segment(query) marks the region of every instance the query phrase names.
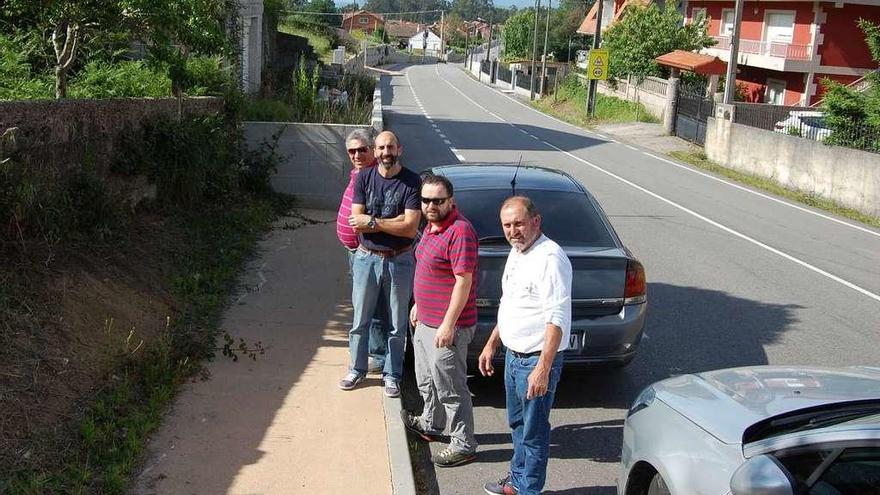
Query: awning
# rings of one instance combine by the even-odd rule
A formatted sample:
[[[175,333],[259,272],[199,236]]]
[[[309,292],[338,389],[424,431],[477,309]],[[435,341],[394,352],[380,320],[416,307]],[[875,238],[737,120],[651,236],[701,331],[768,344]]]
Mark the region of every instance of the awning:
[[[707,75],[720,75],[726,73],[727,64],[717,57],[681,50],[677,50],[660,56],[654,59],[660,65],[693,72],[698,74]]]

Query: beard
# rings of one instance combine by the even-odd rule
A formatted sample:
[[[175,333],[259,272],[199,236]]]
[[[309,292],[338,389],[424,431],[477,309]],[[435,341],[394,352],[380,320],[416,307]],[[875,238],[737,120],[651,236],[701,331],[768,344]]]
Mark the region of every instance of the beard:
[[[449,212],[437,211],[427,212],[426,211],[425,216],[427,220],[437,222],[441,222],[448,216]]]
[[[397,164],[398,160],[398,155],[383,155],[379,161],[382,166],[387,169],[392,167]]]

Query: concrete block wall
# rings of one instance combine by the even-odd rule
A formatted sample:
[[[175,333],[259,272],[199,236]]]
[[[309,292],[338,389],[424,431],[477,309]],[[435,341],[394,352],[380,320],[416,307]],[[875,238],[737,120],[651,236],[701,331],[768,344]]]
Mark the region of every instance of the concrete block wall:
[[[253,150],[265,142],[270,144],[277,135],[278,143],[276,151],[281,158],[281,165],[271,179],[272,186],[276,191],[294,195],[299,205],[311,208],[336,210],[349,179],[350,163],[345,147],[345,137],[354,129],[367,129],[374,135],[384,129],[381,105],[381,91],[377,85],[371,122],[359,125],[267,122],[245,122],[243,126],[247,146]]]
[[[600,82],[597,87],[597,91],[603,95],[616,97],[625,100],[641,103],[645,108],[648,113],[657,118],[662,120],[667,104],[667,99],[665,95],[658,95],[647,91],[641,90],[636,91],[635,87],[631,88],[627,91],[614,90],[611,86],[604,82]]]
[[[725,166],[744,172],[774,180],[785,187],[823,197],[870,215],[880,216],[880,154],[870,153],[853,149],[825,145],[817,141],[733,123],[716,113],[716,118],[709,117],[705,147],[708,158]],[[725,112],[723,106],[719,105],[717,112]]]

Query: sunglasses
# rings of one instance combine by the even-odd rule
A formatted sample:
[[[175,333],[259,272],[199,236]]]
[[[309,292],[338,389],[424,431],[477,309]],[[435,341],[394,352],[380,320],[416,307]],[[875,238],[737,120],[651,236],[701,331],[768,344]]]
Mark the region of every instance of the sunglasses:
[[[420,201],[424,204],[433,204],[437,206],[440,206],[444,204],[449,199],[451,199],[449,197],[441,198],[428,198],[422,197]]]
[[[366,153],[370,150],[369,149],[368,147],[361,147],[357,148],[351,148],[347,150],[350,155],[354,155],[357,153]]]

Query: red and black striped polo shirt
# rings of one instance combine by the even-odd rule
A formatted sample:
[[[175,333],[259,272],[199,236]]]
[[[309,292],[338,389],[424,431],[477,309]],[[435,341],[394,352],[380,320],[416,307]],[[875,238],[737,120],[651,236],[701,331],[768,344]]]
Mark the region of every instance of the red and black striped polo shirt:
[[[478,237],[471,223],[454,208],[437,229],[429,222],[417,247],[415,255],[417,260],[414,284],[414,296],[417,307],[419,321],[431,327],[438,327],[442,324],[454,287],[456,274],[472,273],[474,276],[467,302],[456,323],[456,327],[468,327],[476,324],[477,316],[475,302],[476,296],[478,257]]]

